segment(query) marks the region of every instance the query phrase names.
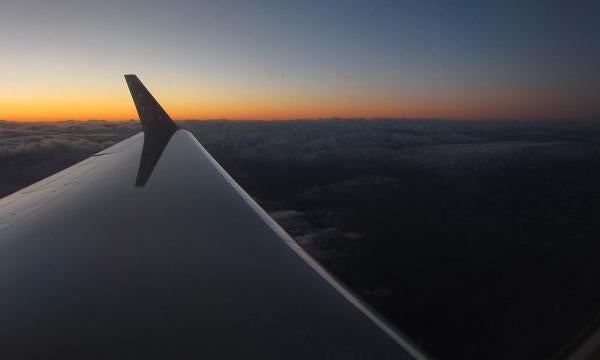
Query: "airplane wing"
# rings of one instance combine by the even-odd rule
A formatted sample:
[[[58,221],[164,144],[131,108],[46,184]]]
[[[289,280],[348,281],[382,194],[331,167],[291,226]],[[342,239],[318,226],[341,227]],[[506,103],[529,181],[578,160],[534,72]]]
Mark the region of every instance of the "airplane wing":
[[[38,359],[155,358],[167,359],[220,358],[331,359],[425,359],[424,355],[336,280],[303,250],[223,169],[188,131],[178,128],[134,74],[125,76],[143,126],[144,131],[44,180],[0,200],[0,358]]]

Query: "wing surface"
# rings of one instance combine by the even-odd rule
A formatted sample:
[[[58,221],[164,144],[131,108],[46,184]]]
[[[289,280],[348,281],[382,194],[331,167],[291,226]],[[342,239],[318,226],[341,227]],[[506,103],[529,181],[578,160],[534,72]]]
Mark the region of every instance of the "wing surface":
[[[369,359],[412,359],[424,356],[309,257],[235,182],[188,131],[178,128],[134,75],[126,77],[145,131],[0,201],[0,357],[29,359],[56,358],[178,358]]]

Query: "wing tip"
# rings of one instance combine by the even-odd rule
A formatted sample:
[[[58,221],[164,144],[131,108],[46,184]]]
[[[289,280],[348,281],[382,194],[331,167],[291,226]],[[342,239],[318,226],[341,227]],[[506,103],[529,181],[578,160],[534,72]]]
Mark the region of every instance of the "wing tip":
[[[125,74],[124,76],[140,119],[144,132],[148,136],[156,136],[167,135],[173,133],[177,129],[176,125],[135,74]]]
[[[139,78],[134,74],[124,74],[124,77],[127,83],[130,84],[133,82],[140,82]]]

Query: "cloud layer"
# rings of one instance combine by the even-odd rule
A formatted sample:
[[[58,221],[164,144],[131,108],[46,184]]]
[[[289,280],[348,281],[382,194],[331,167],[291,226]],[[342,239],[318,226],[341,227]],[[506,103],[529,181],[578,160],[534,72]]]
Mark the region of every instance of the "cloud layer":
[[[527,352],[527,358],[547,358],[556,344],[570,336],[600,310],[597,305],[600,291],[587,280],[600,278],[600,264],[597,259],[600,230],[600,122],[482,122],[359,120],[290,121],[286,122],[186,121],[178,124],[194,133],[211,154],[305,249],[400,327],[407,335],[448,358],[490,358],[489,349],[501,349],[496,358],[515,358]],[[141,130],[137,122],[115,123],[98,121],[27,124],[0,122],[0,197],[75,163]],[[516,331],[529,336],[514,337]]]

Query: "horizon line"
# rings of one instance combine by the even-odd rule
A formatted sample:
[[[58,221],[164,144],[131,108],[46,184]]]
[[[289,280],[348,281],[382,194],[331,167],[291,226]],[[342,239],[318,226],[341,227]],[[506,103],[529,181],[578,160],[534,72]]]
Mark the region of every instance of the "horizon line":
[[[561,117],[529,118],[525,117],[503,118],[454,118],[450,117],[446,118],[440,117],[345,117],[331,116],[333,117],[303,118],[284,118],[276,119],[244,118],[193,118],[173,119],[173,121],[181,122],[190,121],[221,121],[242,122],[246,121],[255,122],[317,121],[379,121],[383,120],[394,121],[455,121],[459,122],[480,121],[525,121],[532,122],[555,121],[600,121],[600,116],[580,117]],[[0,119],[0,122],[23,123],[49,123],[72,122],[139,122],[139,119],[129,118],[131,119],[100,119],[91,118],[89,119],[52,119],[48,120],[36,119],[18,120]]]

